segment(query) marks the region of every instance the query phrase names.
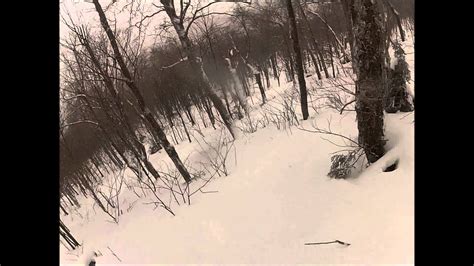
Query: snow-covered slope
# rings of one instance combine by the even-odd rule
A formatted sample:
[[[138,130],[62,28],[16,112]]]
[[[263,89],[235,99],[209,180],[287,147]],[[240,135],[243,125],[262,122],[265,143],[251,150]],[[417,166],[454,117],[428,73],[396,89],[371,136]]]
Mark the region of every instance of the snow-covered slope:
[[[124,193],[121,197],[126,204],[134,203],[133,208],[121,215],[119,225],[107,221],[107,217],[98,209],[92,210],[90,201],[84,200],[81,210],[82,219],[73,213],[62,218],[74,234],[83,245],[77,251],[67,251],[61,244],[61,264],[70,265],[83,263],[93,250],[99,254],[96,265],[115,264],[131,265],[146,264],[186,264],[190,263],[211,264],[243,263],[326,264],[355,263],[388,264],[413,264],[414,257],[414,113],[398,113],[385,115],[385,127],[389,150],[385,156],[360,174],[356,171],[354,177],[346,180],[327,178],[332,153],[342,149],[323,139],[321,135],[301,130],[296,127],[281,131],[272,126],[267,126],[252,133],[241,133],[229,158],[229,176],[218,177],[206,186],[205,190],[218,192],[194,195],[191,205],[174,206],[175,216],[147,204],[153,199],[139,199],[131,193]],[[299,127],[311,129],[314,123],[324,128],[330,118],[332,131],[353,137],[357,136],[355,117],[355,112],[346,112],[342,115],[329,109],[323,109],[317,114],[313,112],[309,121],[301,121]],[[198,144],[184,142],[176,146],[178,153],[191,164],[206,160]],[[278,95],[291,88],[290,83],[268,90],[270,104],[278,102]],[[308,242],[321,242],[337,240],[352,244],[348,247],[338,244],[316,245],[303,245]],[[204,134],[210,143],[217,140],[220,130],[206,129]],[[161,152],[150,157],[155,164],[162,164],[169,161]],[[399,161],[397,170],[383,173],[384,168],[397,160]],[[257,97],[254,107],[254,120],[263,109],[257,105]],[[333,136],[322,136],[327,139],[340,143],[340,138]],[[412,54],[407,54],[409,64],[413,63]]]

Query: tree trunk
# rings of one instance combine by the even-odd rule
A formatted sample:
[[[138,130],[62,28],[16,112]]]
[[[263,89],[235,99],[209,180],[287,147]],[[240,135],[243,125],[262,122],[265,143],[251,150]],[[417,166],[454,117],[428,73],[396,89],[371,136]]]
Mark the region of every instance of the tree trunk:
[[[179,110],[177,110],[177,112],[179,116],[183,126],[188,139],[191,144],[192,140],[191,139],[185,123],[183,118]]]
[[[73,249],[74,249],[80,245],[76,239],[74,238],[70,232],[70,231],[64,224],[60,219],[60,234],[66,241],[71,247]]]
[[[353,58],[354,60],[354,42],[353,21],[354,21],[353,14],[354,14],[353,10],[354,4],[354,0],[341,0],[341,4],[345,18],[347,33],[348,31],[348,42],[350,47],[351,55],[351,60],[354,64]]]
[[[326,78],[330,78],[328,70],[326,64],[324,60],[324,57],[318,43],[316,42],[314,45],[317,53],[317,57],[319,58],[320,65],[324,72]]]
[[[249,85],[246,78],[241,76],[242,75],[239,75],[240,83],[243,85],[245,93],[245,97],[251,97],[251,93],[250,90]],[[253,104],[253,99],[252,102]]]
[[[274,77],[277,79],[278,85],[279,87],[280,85],[280,76],[277,69],[277,62],[275,54],[274,56],[273,54],[270,58]]]
[[[270,80],[268,70],[266,63],[263,68],[263,72],[265,77],[267,89],[271,88],[270,87]]]
[[[282,33],[283,38],[285,45],[287,56],[287,60],[284,60],[285,67],[287,71],[286,71],[287,73],[286,74],[291,78],[287,81],[293,81],[294,77],[294,71],[293,67],[294,67],[293,57],[291,51],[290,45],[288,42],[287,34],[283,26],[280,26],[280,29]]]
[[[301,52],[299,42],[296,21],[295,16],[291,0],[287,0],[287,8],[289,16],[291,31],[291,36],[293,43],[293,47],[295,54],[295,63],[299,86],[300,92],[300,96],[301,108],[303,116],[303,120],[307,119],[309,115],[308,111],[307,94],[306,84],[305,80],[303,67],[302,62]]]
[[[333,60],[334,55],[332,51],[332,46],[330,42],[328,43],[329,47],[328,46],[330,54],[331,61],[331,65],[333,77],[334,79],[336,76],[335,71],[334,58]]]
[[[202,112],[206,112],[204,106],[203,108],[203,103],[201,102],[198,114],[199,114],[200,117],[203,124],[204,128],[207,128],[207,124],[202,114]]]
[[[66,209],[61,205],[63,204],[60,204],[60,208],[64,213],[66,216],[70,214],[66,211]]]
[[[208,100],[205,96],[203,99],[204,106],[207,114],[210,120],[211,124],[214,129],[216,129],[215,124],[215,118],[212,112],[212,108],[208,101]]]
[[[254,75],[262,97],[262,103],[265,104],[266,102],[266,95],[262,84],[261,75],[260,73],[255,73]]]
[[[224,87],[222,87],[222,91],[223,93],[226,106],[228,112],[230,117],[233,119],[232,112],[230,106],[230,104],[228,98],[229,97],[227,91]]]
[[[384,155],[384,143],[385,145],[383,126],[384,128],[383,105],[383,81],[382,76],[384,61],[384,38],[382,34],[382,23],[381,14],[378,12],[376,4],[371,0],[355,0],[352,10],[353,23],[354,27],[354,57],[356,60],[357,79],[356,84],[358,91],[356,94],[356,112],[359,135],[358,140],[359,144],[363,147],[369,163],[373,163]]]
[[[313,62],[313,64],[315,68],[318,79],[319,80],[323,79],[322,78],[320,70],[318,64],[317,60],[312,50],[310,49],[308,49],[308,51],[310,55],[311,59]]]
[[[287,82],[289,82],[293,81],[293,80],[294,74],[293,76],[292,72],[293,74],[292,69],[290,66],[289,60],[285,59],[284,61],[284,65],[286,70],[286,74]]]
[[[185,111],[189,120],[194,127],[195,123],[195,122],[190,109],[190,106],[189,105],[185,107]]]

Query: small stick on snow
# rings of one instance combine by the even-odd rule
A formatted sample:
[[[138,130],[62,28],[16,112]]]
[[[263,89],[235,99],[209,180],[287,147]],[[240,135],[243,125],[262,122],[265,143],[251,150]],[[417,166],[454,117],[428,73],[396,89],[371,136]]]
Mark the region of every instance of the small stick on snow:
[[[348,243],[347,243],[337,240],[333,241],[327,242],[321,242],[309,243],[305,243],[305,245],[316,245],[327,244],[338,243],[342,245],[348,246],[352,244]]]
[[[107,246],[107,247],[116,258],[121,262],[122,262],[120,258],[111,250],[109,246]]]
[[[219,191],[204,191],[200,189],[199,190],[199,191],[205,194],[208,193],[216,193]]]

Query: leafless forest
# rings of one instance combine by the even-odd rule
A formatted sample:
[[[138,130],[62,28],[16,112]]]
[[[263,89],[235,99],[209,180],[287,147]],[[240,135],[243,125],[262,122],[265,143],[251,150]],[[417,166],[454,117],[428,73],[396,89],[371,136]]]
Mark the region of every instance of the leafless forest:
[[[346,178],[355,164],[375,164],[385,153],[384,114],[414,111],[414,97],[407,90],[410,74],[401,43],[414,34],[414,0],[257,0],[228,3],[200,0],[128,0],[108,1],[90,0],[83,3],[90,11],[86,14],[98,23],[87,23],[74,17],[74,8],[62,8],[60,23],[67,33],[61,40],[60,105],[60,210],[62,215],[67,215],[80,205],[79,196],[94,199],[97,208],[108,216],[111,222],[117,223],[130,206],[122,206],[118,196],[122,190],[129,190],[138,198],[147,197],[152,199],[150,208],[162,209],[173,216],[178,205],[192,205],[194,195],[212,192],[205,190],[211,179],[229,175],[228,161],[233,151],[234,141],[263,128],[272,126],[282,130],[298,130],[302,122],[317,116],[321,108],[331,108],[339,114],[356,113],[358,138],[354,139],[326,128],[303,129],[315,133],[314,138],[335,136],[346,143],[336,155],[325,155],[332,166],[326,170],[331,178]],[[175,148],[182,143],[196,143],[207,152],[208,162],[200,165],[191,162]],[[272,107],[269,96],[274,88],[291,82],[295,93],[281,96],[282,104],[277,108]],[[79,246],[81,242],[62,221],[60,225],[61,242],[71,250]],[[149,158],[158,152],[167,155],[166,163]],[[217,141],[209,144],[204,137],[208,132],[215,132]],[[257,108],[266,110],[257,118],[250,113]],[[397,168],[395,161],[384,170],[391,171]],[[132,174],[126,179],[125,172]]]

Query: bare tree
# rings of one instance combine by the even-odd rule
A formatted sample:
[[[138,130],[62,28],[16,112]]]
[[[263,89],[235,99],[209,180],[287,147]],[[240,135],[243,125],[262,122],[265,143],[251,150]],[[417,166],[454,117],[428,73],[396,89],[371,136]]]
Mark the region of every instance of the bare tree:
[[[290,22],[291,32],[291,38],[293,42],[293,48],[295,55],[295,62],[296,70],[298,78],[298,82],[300,93],[301,111],[302,109],[303,119],[306,120],[309,116],[307,98],[307,91],[305,78],[302,60],[300,45],[298,37],[298,33],[295,15],[291,1],[291,0],[287,0],[287,9]]]
[[[169,156],[187,183],[191,182],[191,177],[178,155],[172,144],[168,140],[164,132],[152,114],[150,110],[146,105],[142,95],[131,74],[125,62],[121,53],[115,36],[110,27],[105,14],[98,0],[93,0],[94,5],[100,19],[101,24],[106,33],[113,50],[115,59],[116,59],[122,74],[125,78],[125,82],[128,86],[137,100],[139,109],[143,118],[149,123],[154,134]]]
[[[186,27],[184,25],[186,13],[191,4],[191,0],[184,4],[184,0],[180,0],[180,12],[179,16],[176,12],[173,0],[159,0],[163,6],[164,10],[170,19],[173,26],[180,40],[183,52],[185,54],[186,58],[204,89],[222,118],[225,125],[233,137],[235,137],[234,131],[232,127],[232,123],[231,118],[220,98],[219,98],[208,77],[202,65],[202,58],[198,57],[195,51],[195,49],[188,35],[190,27],[195,20],[203,16],[198,13],[210,6],[213,2],[196,9]]]

